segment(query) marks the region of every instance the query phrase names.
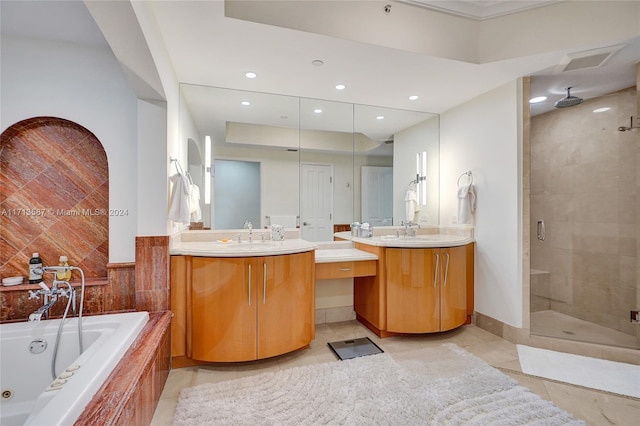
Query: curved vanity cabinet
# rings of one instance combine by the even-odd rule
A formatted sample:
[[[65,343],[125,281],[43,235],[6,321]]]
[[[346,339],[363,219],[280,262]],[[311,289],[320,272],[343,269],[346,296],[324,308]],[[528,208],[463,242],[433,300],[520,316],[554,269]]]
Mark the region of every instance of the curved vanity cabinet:
[[[386,253],[387,271],[387,331],[401,333],[424,333],[450,330],[464,324],[467,319],[466,274],[466,251],[465,246],[439,249],[388,248]]]
[[[187,275],[185,311],[187,319],[186,343],[183,354],[194,361],[217,362],[247,361],[271,357],[292,351],[306,346],[313,340],[315,332],[314,251],[291,254],[256,257],[204,257],[178,256],[189,258],[190,271]],[[174,356],[181,356],[180,351],[174,351]]]
[[[474,243],[450,247],[423,248],[384,247],[356,242],[356,248],[373,253],[379,257],[379,271],[376,277],[354,278],[354,307],[357,319],[379,336],[384,337],[407,333],[428,333],[450,330],[470,322],[474,307]]]

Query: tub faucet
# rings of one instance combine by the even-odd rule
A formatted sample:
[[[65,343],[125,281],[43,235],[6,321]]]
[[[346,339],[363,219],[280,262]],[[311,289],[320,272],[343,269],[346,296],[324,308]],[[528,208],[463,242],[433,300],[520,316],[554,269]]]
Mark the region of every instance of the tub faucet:
[[[68,281],[58,280],[55,274],[61,270],[65,270],[61,267],[54,266],[52,267],[44,267],[43,272],[54,272],[54,280],[50,289],[44,282],[37,283],[41,288],[36,291],[29,290],[29,299],[39,299],[42,294],[43,298],[43,305],[31,314],[29,316],[29,321],[40,321],[43,316],[48,319],[50,309],[61,296],[71,298],[73,313],[75,316],[76,300],[76,291]],[[59,288],[59,284],[65,284],[67,288]]]
[[[50,302],[44,304],[34,312],[29,315],[29,322],[36,321],[41,321],[43,314],[45,317],[45,319],[48,319],[48,313],[50,308],[54,305],[57,300],[57,296],[58,295],[54,294],[49,301]]]

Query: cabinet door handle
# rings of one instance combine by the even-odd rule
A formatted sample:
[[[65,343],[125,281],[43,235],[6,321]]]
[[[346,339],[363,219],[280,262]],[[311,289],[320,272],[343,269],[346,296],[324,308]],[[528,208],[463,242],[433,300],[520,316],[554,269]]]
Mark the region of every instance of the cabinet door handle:
[[[436,288],[437,284],[437,280],[439,265],[439,254],[435,254],[436,259],[436,263],[434,273],[433,287]]]
[[[343,271],[351,271],[351,268],[341,268],[338,270]]]
[[[448,272],[450,255],[448,254],[450,253],[445,253],[446,257],[446,263],[445,270],[443,287],[446,287],[447,281]]]
[[[251,303],[251,292],[252,272],[252,266],[250,263],[248,266],[248,304],[250,307]]]
[[[263,264],[263,304],[266,304],[266,293],[267,273],[267,266],[266,262],[264,263]]]

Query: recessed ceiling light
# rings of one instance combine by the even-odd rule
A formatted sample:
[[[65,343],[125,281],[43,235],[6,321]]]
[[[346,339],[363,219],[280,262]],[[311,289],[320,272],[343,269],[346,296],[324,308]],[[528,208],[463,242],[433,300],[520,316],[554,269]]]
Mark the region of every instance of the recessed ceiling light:
[[[245,75],[246,78],[253,79],[257,77],[257,74],[254,72],[246,72]]]
[[[595,113],[599,113],[608,111],[612,108],[608,107],[603,107],[592,110]]]
[[[311,62],[313,66],[318,66],[318,67],[323,65],[325,63],[321,60],[317,59]]]
[[[314,113],[318,114],[322,113],[322,109],[318,108],[316,108],[315,110],[314,108]]]
[[[377,120],[381,120],[384,119],[384,116],[381,115],[376,117]]]
[[[249,101],[243,101],[242,100],[241,105],[246,106],[252,105],[251,104],[251,102]]]
[[[548,98],[545,96],[538,96],[540,97],[535,97],[530,99],[529,102],[530,103],[539,103],[544,101]]]
[[[409,100],[416,100],[420,97],[416,95],[411,95],[410,97],[409,95]]]
[[[334,87],[338,90],[344,90],[346,87],[346,85],[342,84],[338,84]]]

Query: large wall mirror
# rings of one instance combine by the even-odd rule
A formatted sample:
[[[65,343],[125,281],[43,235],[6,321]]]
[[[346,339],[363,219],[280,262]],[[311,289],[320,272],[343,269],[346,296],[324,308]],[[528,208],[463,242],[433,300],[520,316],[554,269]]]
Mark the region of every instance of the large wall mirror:
[[[439,141],[438,118],[436,114],[255,92],[181,84],[181,139],[196,141],[201,152],[205,153],[207,135],[211,142],[210,159],[211,173],[208,198],[201,187],[202,199],[210,199],[210,204],[203,204],[203,220],[205,228],[224,229],[241,229],[248,220],[256,230],[274,224],[300,228],[302,238],[312,241],[332,240],[335,229],[347,226],[354,221],[369,222],[375,225],[398,225],[407,218],[405,211],[407,190],[423,194],[418,211],[411,219],[421,224],[438,224],[439,197],[438,190]]]

